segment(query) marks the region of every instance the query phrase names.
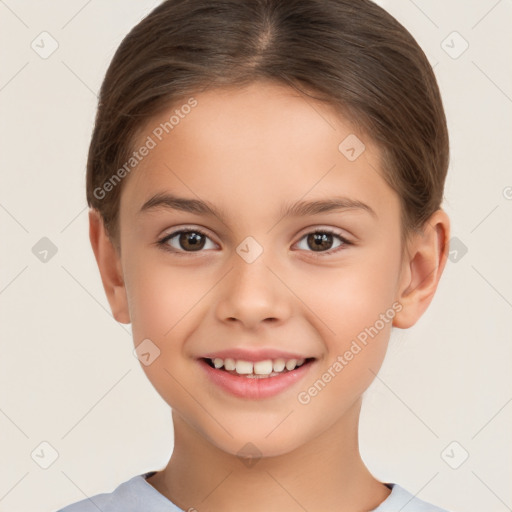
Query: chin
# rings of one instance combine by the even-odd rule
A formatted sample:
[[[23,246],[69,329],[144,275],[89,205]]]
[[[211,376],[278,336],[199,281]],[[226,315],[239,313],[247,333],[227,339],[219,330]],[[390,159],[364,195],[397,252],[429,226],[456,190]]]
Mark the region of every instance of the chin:
[[[207,440],[225,453],[248,460],[247,466],[251,467],[250,460],[256,461],[264,457],[275,457],[285,455],[295,450],[308,442],[303,433],[302,437],[296,432],[291,431],[290,426],[284,427],[284,425],[275,427],[275,422],[273,427],[268,429],[256,428],[255,427],[237,430],[230,428],[231,437],[224,432],[221,438],[208,436]]]
[[[226,453],[233,456],[239,457],[249,467],[256,464],[258,460],[264,458],[281,456],[291,452],[299,445],[297,444],[289,444],[285,446],[272,441],[255,439],[251,441],[244,437],[243,439],[233,440],[225,445],[223,444],[218,444],[217,447]]]

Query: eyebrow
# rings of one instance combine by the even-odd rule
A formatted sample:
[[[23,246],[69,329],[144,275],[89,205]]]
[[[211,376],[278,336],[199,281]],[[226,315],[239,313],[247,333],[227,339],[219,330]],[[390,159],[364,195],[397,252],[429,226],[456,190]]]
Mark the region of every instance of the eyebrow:
[[[371,207],[361,201],[344,197],[334,197],[330,198],[310,201],[300,201],[290,204],[283,205],[280,212],[281,218],[314,215],[323,213],[347,210],[355,210],[366,211],[377,219],[377,215]],[[202,215],[208,215],[216,217],[225,224],[225,216],[224,212],[218,209],[209,202],[197,199],[179,197],[169,193],[157,193],[145,202],[139,211],[139,214],[148,211],[158,209],[170,209]]]

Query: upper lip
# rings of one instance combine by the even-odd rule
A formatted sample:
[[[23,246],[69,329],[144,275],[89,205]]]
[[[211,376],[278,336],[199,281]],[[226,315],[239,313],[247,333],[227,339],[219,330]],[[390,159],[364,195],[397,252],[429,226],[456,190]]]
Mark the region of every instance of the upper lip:
[[[224,359],[230,358],[236,360],[242,360],[252,362],[256,362],[258,361],[272,359],[272,360],[281,358],[286,360],[297,359],[306,359],[312,357],[271,348],[267,349],[250,350],[243,348],[233,348],[209,353],[202,356],[204,358],[213,359],[217,358]]]

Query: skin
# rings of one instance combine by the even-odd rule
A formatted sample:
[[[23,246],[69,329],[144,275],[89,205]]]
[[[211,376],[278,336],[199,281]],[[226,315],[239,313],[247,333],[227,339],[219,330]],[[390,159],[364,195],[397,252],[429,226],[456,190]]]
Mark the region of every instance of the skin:
[[[286,87],[260,81],[242,89],[211,89],[195,96],[199,104],[175,126],[124,181],[120,207],[120,253],[108,237],[97,211],[90,210],[90,238],[110,305],[116,321],[132,324],[135,345],[148,338],[160,349],[160,356],[143,369],[160,396],[171,406],[174,426],[174,451],[167,466],[147,481],[185,511],[192,507],[199,511],[371,511],[387,498],[391,490],[372,476],[359,455],[358,424],[362,397],[383,362],[392,326],[404,329],[414,325],[431,302],[446,263],[450,221],[442,209],[431,215],[423,233],[415,232],[402,259],[399,198],[380,175],[379,149],[331,108]],[[317,358],[303,380],[276,396],[258,401],[231,396],[209,383],[196,358],[209,352],[234,347],[277,348]],[[365,328],[373,325],[395,302],[402,310],[307,404],[298,403],[297,395],[312,386]],[[281,206],[300,200],[324,199],[336,195],[359,200],[373,208],[375,215],[356,209],[285,218],[279,214]],[[215,217],[162,208],[140,213],[141,206],[158,191],[207,201],[223,211],[225,223]],[[314,250],[306,235],[316,228],[330,228],[353,243],[328,256]],[[208,234],[200,253],[179,243],[179,235],[168,242],[169,252],[155,243],[175,230],[200,228]],[[337,148],[348,134],[356,134],[367,149],[352,163]],[[240,257],[235,249],[250,235],[264,250],[252,264]],[[237,454],[250,441],[262,455],[247,466]],[[141,144],[158,124],[168,119],[175,107],[153,118],[141,135]],[[338,249],[341,241],[332,235],[322,252]]]

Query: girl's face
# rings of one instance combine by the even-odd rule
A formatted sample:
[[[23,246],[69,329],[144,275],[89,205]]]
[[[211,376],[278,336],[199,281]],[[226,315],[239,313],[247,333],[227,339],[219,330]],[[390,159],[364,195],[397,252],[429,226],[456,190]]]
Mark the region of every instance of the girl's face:
[[[121,263],[135,345],[143,344],[139,354],[143,368],[154,387],[180,418],[216,446],[235,455],[249,442],[264,456],[284,454],[332,428],[350,428],[361,397],[383,361],[395,313],[402,307],[397,301],[402,284],[399,198],[380,175],[379,154],[374,144],[327,107],[290,89],[276,85],[259,83],[243,89],[219,89],[198,94],[194,108],[174,107],[149,123],[139,143],[151,148],[124,182],[120,210]],[[203,359],[216,356],[249,361],[280,360],[305,359],[304,365],[290,372],[260,379],[229,374],[223,369],[212,369]],[[174,113],[175,117],[166,132],[162,127]],[[260,363],[257,371],[267,371],[268,363]],[[336,208],[324,207],[337,201],[342,205]],[[241,373],[251,365],[237,364]]]

